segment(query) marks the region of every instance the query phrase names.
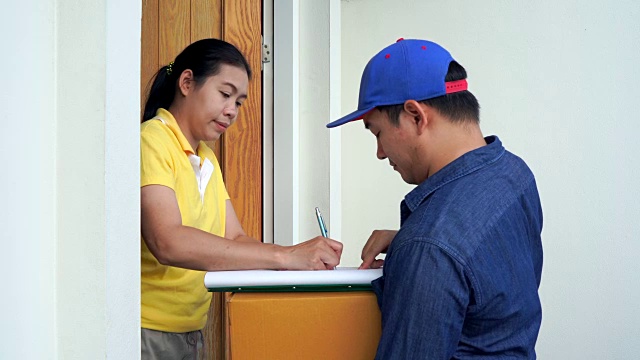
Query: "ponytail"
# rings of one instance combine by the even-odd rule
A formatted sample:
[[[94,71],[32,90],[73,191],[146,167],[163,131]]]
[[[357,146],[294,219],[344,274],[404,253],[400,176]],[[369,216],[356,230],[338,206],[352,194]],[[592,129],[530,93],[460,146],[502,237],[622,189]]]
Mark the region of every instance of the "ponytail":
[[[249,79],[251,79],[252,72],[246,59],[236,47],[224,41],[216,39],[204,39],[195,42],[188,46],[176,57],[175,61],[159,69],[155,75],[145,104],[142,122],[153,118],[159,108],[168,109],[172,104],[176,91],[177,81],[184,70],[190,69],[193,73],[196,86],[203,84],[207,78],[218,73],[222,64],[232,65],[245,70]]]
[[[169,64],[159,69],[154,76],[153,81],[150,88],[145,106],[142,120],[143,122],[152,118],[156,115],[157,110],[160,108],[168,109],[172,102],[175,94],[175,88],[176,80],[174,79],[173,72],[169,70]]]

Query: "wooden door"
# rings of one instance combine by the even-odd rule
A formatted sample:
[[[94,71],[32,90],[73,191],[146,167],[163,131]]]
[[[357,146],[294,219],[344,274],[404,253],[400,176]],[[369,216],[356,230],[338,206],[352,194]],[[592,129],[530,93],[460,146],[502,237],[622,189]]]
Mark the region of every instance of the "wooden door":
[[[141,108],[143,107],[150,79],[160,67],[169,63],[189,44],[203,38],[218,38],[233,44],[245,55],[253,71],[253,77],[249,84],[248,99],[243,104],[236,122],[217,142],[209,144],[220,161],[226,186],[235,210],[246,233],[250,236],[262,240],[262,221],[263,217],[262,188],[262,107],[261,60],[262,4],[260,0],[143,0],[142,17],[141,76]],[[217,292],[213,298],[205,333],[205,340],[214,360],[227,358],[225,332],[224,297]]]

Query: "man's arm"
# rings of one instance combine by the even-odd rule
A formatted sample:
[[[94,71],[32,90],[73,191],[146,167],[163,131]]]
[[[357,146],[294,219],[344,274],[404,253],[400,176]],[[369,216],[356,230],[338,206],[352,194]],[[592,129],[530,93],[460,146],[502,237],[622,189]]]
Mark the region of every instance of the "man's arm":
[[[383,329],[376,359],[450,359],[456,351],[460,339],[470,294],[463,266],[440,247],[426,241],[415,240],[396,248],[389,254],[385,263],[383,296],[381,304]]]

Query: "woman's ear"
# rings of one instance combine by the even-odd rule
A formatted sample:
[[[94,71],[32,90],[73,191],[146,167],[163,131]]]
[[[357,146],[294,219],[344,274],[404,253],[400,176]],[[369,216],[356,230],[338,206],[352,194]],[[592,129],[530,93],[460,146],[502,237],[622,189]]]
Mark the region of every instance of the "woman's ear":
[[[412,118],[414,124],[419,136],[424,131],[425,131],[429,120],[427,112],[424,105],[415,100],[407,100],[404,104],[404,109],[408,115]]]
[[[193,91],[195,83],[194,81],[193,74],[192,70],[188,69],[185,69],[180,75],[180,77],[178,81],[178,87],[182,96],[186,96],[189,92]]]

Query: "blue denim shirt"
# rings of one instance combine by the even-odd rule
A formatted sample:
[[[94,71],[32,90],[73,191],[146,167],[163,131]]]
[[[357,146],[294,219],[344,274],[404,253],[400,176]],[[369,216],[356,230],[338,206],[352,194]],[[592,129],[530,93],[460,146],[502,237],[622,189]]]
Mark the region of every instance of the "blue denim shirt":
[[[372,283],[382,312],[382,334],[375,359],[535,359],[535,345],[541,321],[541,307],[538,294],[542,267],[542,211],[534,176],[523,160],[504,149],[499,139],[494,136],[485,138],[487,145],[463,155],[427,179],[407,195],[401,205],[401,228],[389,247],[383,270],[383,276]]]

